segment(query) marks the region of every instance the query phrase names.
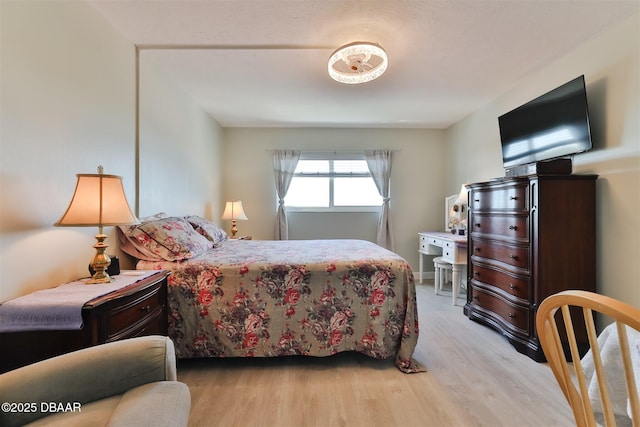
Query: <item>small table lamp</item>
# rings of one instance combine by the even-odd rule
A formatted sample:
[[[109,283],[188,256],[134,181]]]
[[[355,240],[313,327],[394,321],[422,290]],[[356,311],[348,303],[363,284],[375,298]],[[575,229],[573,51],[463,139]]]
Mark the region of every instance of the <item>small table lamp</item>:
[[[459,194],[454,203],[455,203],[454,210],[458,211],[458,207],[460,212],[464,212],[464,207],[468,205],[468,191],[465,184],[464,183],[461,187]]]
[[[226,206],[222,216],[222,220],[232,220],[231,237],[233,239],[236,235],[238,230],[237,227],[237,220],[248,220],[248,219],[243,209],[242,201],[234,201],[226,202]]]
[[[454,203],[453,209],[459,217],[458,220],[459,227],[458,228],[458,235],[465,235],[466,223],[466,219],[464,216],[465,205],[468,207],[468,191],[464,183],[461,187],[460,193]]]
[[[77,174],[77,183],[73,197],[65,213],[54,225],[59,226],[97,226],[99,231],[95,237],[97,242],[94,246],[96,253],[91,262],[91,266],[95,273],[86,283],[92,284],[97,283],[109,283],[113,280],[106,271],[112,261],[105,252],[108,246],[104,241],[108,236],[103,233],[103,226],[125,225],[138,223],[139,221],[129,207],[120,176],[103,174],[103,168],[99,165],[97,174]]]

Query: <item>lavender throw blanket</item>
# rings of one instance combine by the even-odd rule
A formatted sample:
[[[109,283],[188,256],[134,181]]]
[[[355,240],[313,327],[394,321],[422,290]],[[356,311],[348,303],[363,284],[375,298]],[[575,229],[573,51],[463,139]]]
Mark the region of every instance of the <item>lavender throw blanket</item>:
[[[113,283],[88,285],[82,281],[78,281],[39,291],[0,304],[0,332],[12,332],[34,330],[68,330],[81,329],[83,324],[82,311],[84,304],[94,299],[132,284],[156,273],[156,271],[125,272],[115,277]]]

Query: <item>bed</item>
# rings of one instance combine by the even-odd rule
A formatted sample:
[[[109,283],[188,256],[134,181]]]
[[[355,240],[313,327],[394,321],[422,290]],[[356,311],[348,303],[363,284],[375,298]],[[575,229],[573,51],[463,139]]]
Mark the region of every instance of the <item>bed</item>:
[[[163,269],[172,271],[168,281],[169,335],[175,343],[177,358],[227,357],[329,356],[341,352],[354,351],[379,359],[394,358],[397,367],[406,374],[424,370],[412,358],[418,337],[418,318],[413,273],[408,263],[398,255],[370,242],[359,240],[305,240],[271,241],[229,239],[220,228],[200,217],[153,218],[138,225],[120,227],[121,248],[138,258],[136,269]]]

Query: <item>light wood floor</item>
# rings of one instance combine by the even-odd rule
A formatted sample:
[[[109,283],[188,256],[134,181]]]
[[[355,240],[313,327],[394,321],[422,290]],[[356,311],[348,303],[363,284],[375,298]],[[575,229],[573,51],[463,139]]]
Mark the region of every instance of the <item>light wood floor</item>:
[[[450,294],[434,296],[432,283],[417,285],[420,325],[420,339],[413,358],[429,369],[426,373],[402,374],[390,360],[381,361],[350,353],[324,358],[246,359],[208,359],[179,361],[178,378],[190,387],[192,399],[190,426],[264,426],[268,427],[311,426],[325,427],[342,426],[493,426],[575,426],[569,407],[546,364],[539,364],[516,352],[502,336],[491,329],[471,321],[462,314],[463,298],[456,307],[452,306]]]

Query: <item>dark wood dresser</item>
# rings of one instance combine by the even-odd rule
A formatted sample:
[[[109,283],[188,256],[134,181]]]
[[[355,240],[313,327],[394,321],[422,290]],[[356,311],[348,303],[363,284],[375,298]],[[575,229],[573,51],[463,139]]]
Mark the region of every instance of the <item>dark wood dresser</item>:
[[[157,334],[167,336],[167,280],[168,272],[160,271],[151,276],[123,288],[87,302],[82,309],[83,328],[78,330],[43,330],[0,333],[0,373],[42,360],[90,346],[132,337]]]
[[[535,327],[536,308],[549,295],[568,289],[581,289],[595,292],[595,191],[596,175],[533,175],[528,177],[508,178],[469,185],[468,238],[468,293],[464,313],[471,319],[485,324],[501,332],[517,350],[537,361],[545,361]],[[586,335],[579,339],[586,349]]]

